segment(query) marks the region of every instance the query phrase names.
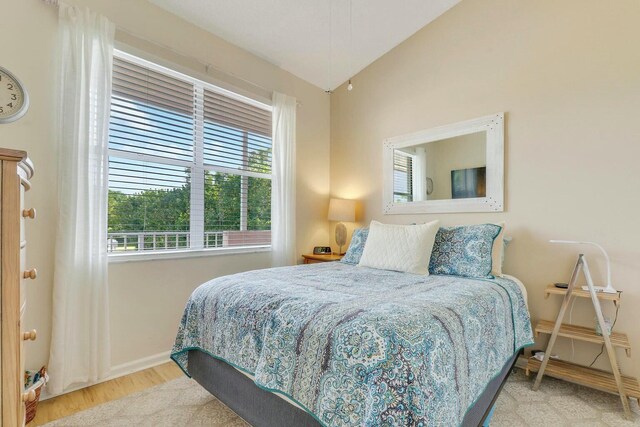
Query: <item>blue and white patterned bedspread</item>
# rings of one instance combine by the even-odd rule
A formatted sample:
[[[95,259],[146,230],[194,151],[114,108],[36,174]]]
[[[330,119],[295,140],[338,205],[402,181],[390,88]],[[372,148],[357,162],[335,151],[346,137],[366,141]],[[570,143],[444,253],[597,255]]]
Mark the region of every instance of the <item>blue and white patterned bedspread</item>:
[[[304,408],[325,426],[409,426],[458,425],[489,382],[517,350],[533,343],[530,318],[522,292],[516,283],[507,279],[471,279],[448,276],[422,276],[358,267],[335,262],[254,271],[217,278],[197,288],[187,303],[171,357],[188,373],[188,349],[199,349],[253,375],[259,387],[288,397]]]

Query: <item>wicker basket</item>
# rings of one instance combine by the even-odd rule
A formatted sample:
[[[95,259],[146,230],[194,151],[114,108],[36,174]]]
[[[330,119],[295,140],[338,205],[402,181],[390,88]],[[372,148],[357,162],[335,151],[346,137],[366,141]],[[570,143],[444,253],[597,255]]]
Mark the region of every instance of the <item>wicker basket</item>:
[[[26,403],[25,406],[25,423],[27,424],[32,421],[35,417],[39,401],[42,388],[48,381],[48,376],[44,367],[38,372],[39,377],[36,381],[25,389],[27,393],[34,389],[35,393],[35,399]]]

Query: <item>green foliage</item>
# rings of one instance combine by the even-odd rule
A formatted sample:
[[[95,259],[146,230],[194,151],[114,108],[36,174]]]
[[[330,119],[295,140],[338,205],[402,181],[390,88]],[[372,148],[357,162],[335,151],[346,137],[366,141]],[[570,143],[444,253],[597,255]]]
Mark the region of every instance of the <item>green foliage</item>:
[[[205,173],[205,208],[204,217],[205,231],[213,231],[236,230],[240,230],[240,217],[241,207],[240,202],[241,194],[241,176],[235,175],[216,173],[215,174]]]
[[[189,230],[190,218],[189,214],[190,198],[190,183],[178,188],[169,190],[149,189],[132,195],[128,195],[117,191],[109,190],[109,204],[108,227],[109,232],[166,231],[182,231]]]
[[[132,194],[127,194],[109,189],[108,214],[108,232],[188,231],[190,224],[190,203],[191,181],[190,173],[187,169],[187,179],[185,185],[172,189],[148,189]],[[242,181],[246,179],[247,189],[247,230],[270,230],[271,198],[271,180],[205,171],[204,217],[205,231],[240,230]],[[249,159],[250,170],[255,172],[270,173],[269,149],[252,153]]]

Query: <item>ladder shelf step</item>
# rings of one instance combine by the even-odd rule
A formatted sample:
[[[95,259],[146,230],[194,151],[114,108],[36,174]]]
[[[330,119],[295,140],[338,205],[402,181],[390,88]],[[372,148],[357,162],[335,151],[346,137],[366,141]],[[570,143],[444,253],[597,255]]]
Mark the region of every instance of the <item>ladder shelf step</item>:
[[[563,323],[560,328],[558,336],[599,344],[604,344],[604,338],[596,333],[595,329],[581,326]],[[630,358],[631,346],[626,334],[616,332],[612,332],[610,336],[611,342],[614,347],[622,348],[626,351],[626,355]],[[555,321],[543,320],[539,320],[534,330],[536,337],[540,334],[552,334],[555,325]]]
[[[545,375],[617,395],[618,391],[615,379],[612,373],[556,359],[550,359],[544,373]],[[630,377],[622,376],[623,385],[627,396],[640,401],[640,385],[637,379]],[[541,362],[532,357],[528,359],[526,370],[527,375],[531,372],[538,372]]]
[[[596,294],[599,300],[611,301],[617,306],[620,301],[620,297],[621,291],[614,294],[600,292]],[[545,289],[544,296],[546,300],[550,295],[563,295],[563,296],[567,293],[567,289],[559,288],[552,284],[549,284]],[[573,289],[572,296],[577,297],[586,298],[590,298],[591,296],[589,291],[586,291],[580,288]]]

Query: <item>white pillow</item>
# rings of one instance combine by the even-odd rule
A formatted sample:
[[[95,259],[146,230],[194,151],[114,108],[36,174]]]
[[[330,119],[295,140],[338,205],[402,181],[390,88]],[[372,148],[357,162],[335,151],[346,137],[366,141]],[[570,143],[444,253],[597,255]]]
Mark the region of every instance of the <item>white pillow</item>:
[[[429,264],[436,234],[439,228],[438,220],[420,225],[397,225],[385,224],[375,221],[371,221],[369,232],[362,256],[358,265],[366,267],[425,275],[429,275]]]

